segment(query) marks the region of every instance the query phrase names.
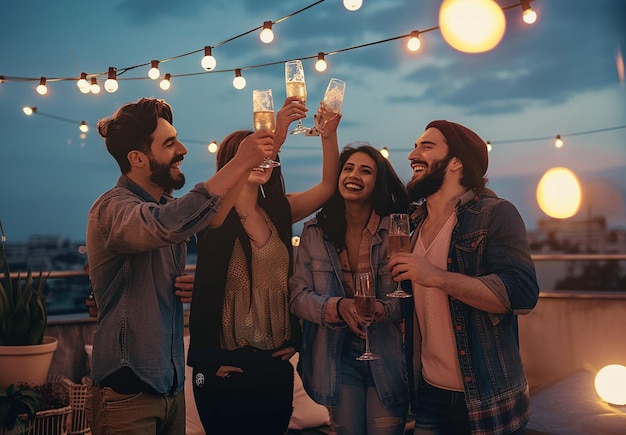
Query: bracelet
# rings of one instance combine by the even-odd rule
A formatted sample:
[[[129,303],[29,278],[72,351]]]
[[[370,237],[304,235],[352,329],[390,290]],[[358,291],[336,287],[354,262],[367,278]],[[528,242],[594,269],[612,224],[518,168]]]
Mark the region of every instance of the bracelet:
[[[340,298],[339,298],[336,304],[337,317],[338,317],[340,321],[344,321],[344,319],[341,314],[339,309],[341,301],[345,298],[342,297]]]

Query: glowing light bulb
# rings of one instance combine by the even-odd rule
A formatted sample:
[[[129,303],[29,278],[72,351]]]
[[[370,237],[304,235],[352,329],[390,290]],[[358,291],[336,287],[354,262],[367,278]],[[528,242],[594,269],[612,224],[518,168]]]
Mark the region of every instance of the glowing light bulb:
[[[555,139],[555,147],[558,148],[562,148],[564,144],[564,142],[561,137],[558,133]]]
[[[523,12],[522,17],[523,21],[527,24],[533,24],[536,22],[537,18],[537,14],[531,7],[529,2],[533,0],[521,0],[521,4]]]
[[[84,133],[88,132],[89,128],[85,121],[84,120],[80,123],[79,128],[79,130]]]
[[[217,142],[215,140],[211,142],[210,142],[207,147],[209,153],[213,153],[217,152],[218,146]]]
[[[30,116],[35,112],[37,108],[35,107],[24,106],[22,110],[25,115]]]
[[[608,365],[599,370],[595,377],[594,382],[596,391],[600,397],[602,399],[609,404],[621,406],[626,405],[626,367],[618,364],[611,364],[613,365]]]
[[[361,0],[343,0],[343,4],[346,9],[350,11],[355,11],[361,8],[363,1]]]
[[[46,79],[45,77],[41,77],[39,84],[36,88],[37,93],[38,93],[41,95],[46,95],[48,90],[46,84]]]
[[[155,80],[159,78],[160,76],[160,72],[158,66],[160,61],[156,60],[152,60],[151,63],[151,67],[148,72],[148,75],[150,79]]]
[[[327,62],[326,64],[324,53],[320,52],[319,52],[317,56],[317,60],[315,64],[315,67],[318,72],[322,72],[326,70],[327,68]]]
[[[296,247],[300,245],[300,242],[301,240],[299,236],[293,236],[291,240],[292,246]]]
[[[569,169],[562,167],[555,167],[550,169],[543,175],[538,184],[536,194],[538,203],[542,211],[551,217],[561,219],[568,218],[576,214],[579,208],[581,200],[581,190],[579,182],[575,174]]]
[[[272,42],[274,38],[274,34],[272,30],[272,22],[270,21],[265,21],[263,25],[263,29],[261,32],[259,36],[261,41],[265,43],[270,43]]]
[[[163,79],[160,83],[159,85],[162,90],[169,90],[171,85],[171,74],[167,73],[166,73]]]
[[[92,77],[91,81],[90,90],[93,94],[99,94],[101,90],[100,86],[98,84],[96,77]]]
[[[112,93],[117,91],[118,87],[118,83],[116,79],[116,69],[113,67],[109,67],[108,72],[108,77],[104,84],[104,87],[107,92]]]
[[[385,158],[388,159],[390,154],[388,149],[387,147],[383,147],[380,151],[381,155]]]
[[[486,144],[488,153],[489,152],[493,151],[492,150],[492,146],[489,140],[488,142],[487,140]]]
[[[506,23],[504,14],[500,6],[492,0],[444,0],[439,10],[439,22],[442,35],[447,43],[458,51],[470,53],[478,53],[492,50],[500,41],[505,33]]]
[[[241,75],[241,69],[236,69],[235,73],[235,77],[233,80],[233,86],[237,89],[241,90],[242,89],[246,86],[246,82],[245,78]]]
[[[201,60],[201,65],[205,70],[209,71],[215,68],[216,64],[216,60],[212,55],[212,48],[209,46],[205,46],[204,49],[204,56]]]
[[[419,31],[412,31],[409,39],[407,43],[407,46],[408,50],[415,52],[416,51],[421,47],[421,42],[419,38]]]
[[[89,93],[90,89],[89,88],[90,86],[86,78],[87,78],[87,74],[85,72],[81,72],[80,78],[77,82],[77,85],[81,93]]]

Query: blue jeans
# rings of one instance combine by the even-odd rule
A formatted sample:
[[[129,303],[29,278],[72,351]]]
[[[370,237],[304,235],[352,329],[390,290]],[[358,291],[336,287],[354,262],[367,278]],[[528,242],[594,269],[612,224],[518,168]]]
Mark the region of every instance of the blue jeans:
[[[399,435],[404,434],[405,425],[408,408],[408,401],[389,408],[383,407],[381,403],[371,375],[370,363],[366,361],[357,361],[356,357],[362,354],[365,350],[365,342],[352,334],[348,334],[343,349],[341,365],[341,390],[339,396],[339,403],[335,406],[330,408],[331,419],[338,435]]]
[[[415,410],[415,424],[414,435],[459,435],[470,434],[470,428],[464,393],[441,389],[433,386],[428,383],[421,377],[419,384],[419,389],[417,395],[417,407]]]

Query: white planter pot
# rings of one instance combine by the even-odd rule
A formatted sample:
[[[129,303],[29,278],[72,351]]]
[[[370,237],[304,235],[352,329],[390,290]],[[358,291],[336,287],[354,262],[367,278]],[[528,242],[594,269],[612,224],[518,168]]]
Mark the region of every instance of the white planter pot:
[[[54,353],[58,345],[58,341],[56,337],[45,336],[42,344],[38,345],[18,346],[0,346],[0,388],[5,388],[12,384],[16,384],[23,383],[33,385],[44,385],[47,381],[48,371],[49,371]]]

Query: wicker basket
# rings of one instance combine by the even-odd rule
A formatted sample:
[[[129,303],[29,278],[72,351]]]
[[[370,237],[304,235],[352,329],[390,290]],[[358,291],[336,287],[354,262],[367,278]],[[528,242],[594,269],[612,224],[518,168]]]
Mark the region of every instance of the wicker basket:
[[[62,382],[68,394],[72,411],[68,429],[68,435],[79,435],[86,434],[90,435],[91,431],[87,422],[85,412],[85,403],[89,387],[86,376],[84,377],[81,384],[77,384],[73,382],[68,378],[64,378]]]

